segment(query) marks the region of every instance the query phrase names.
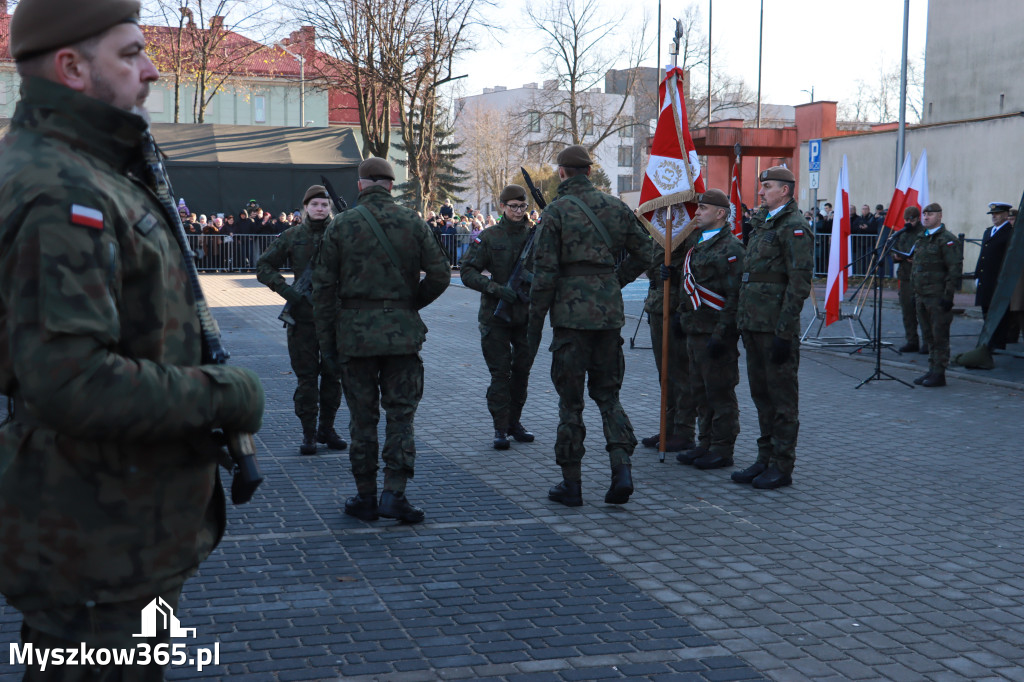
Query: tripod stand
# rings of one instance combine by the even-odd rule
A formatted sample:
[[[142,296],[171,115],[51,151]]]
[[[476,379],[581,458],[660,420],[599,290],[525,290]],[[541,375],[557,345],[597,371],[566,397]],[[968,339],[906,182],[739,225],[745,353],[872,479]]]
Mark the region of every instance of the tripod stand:
[[[891,343],[882,341],[882,283],[881,270],[885,258],[892,249],[897,233],[889,237],[883,244],[880,239],[873,251],[873,259],[870,263],[867,277],[873,277],[874,299],[872,340],[854,349],[851,354],[867,348],[873,348],[875,352],[875,367],[874,372],[855,387],[857,389],[873,380],[891,380],[899,382],[912,389],[913,385],[886,372],[881,369],[881,356],[883,345],[892,347]]]

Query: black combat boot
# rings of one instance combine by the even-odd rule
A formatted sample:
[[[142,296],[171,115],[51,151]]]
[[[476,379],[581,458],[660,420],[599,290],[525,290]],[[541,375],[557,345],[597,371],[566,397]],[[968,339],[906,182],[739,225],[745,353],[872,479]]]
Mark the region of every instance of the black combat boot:
[[[709,449],[704,446],[698,446],[680,453],[675,457],[680,464],[693,465],[695,461],[709,454]]]
[[[914,341],[912,342],[908,342],[899,348],[898,351],[901,353],[915,353],[920,351],[920,345],[918,341]]]
[[[510,442],[505,431],[501,429],[495,429],[493,443],[494,450],[508,450],[510,447]]]
[[[941,387],[946,386],[946,380],[944,370],[938,370],[933,372],[920,383],[924,387]]]
[[[696,448],[697,446],[693,439],[678,435],[666,436],[665,452],[680,452],[690,450]]]
[[[914,385],[922,385],[924,382],[932,377],[934,373],[931,369],[927,373],[913,380]]]
[[[731,480],[738,483],[745,484],[750,484],[767,469],[767,464],[763,462],[758,461],[744,470],[731,473]]]
[[[611,485],[605,496],[605,503],[612,504],[623,504],[628,502],[630,496],[634,490],[633,482],[631,476],[631,468],[629,464],[620,464],[612,467],[612,476]]]
[[[327,445],[328,449],[340,451],[347,449],[347,443],[337,433],[333,425],[328,426],[321,422],[316,435],[317,442],[322,443]]]
[[[303,428],[303,440],[299,448],[301,455],[313,455],[317,453],[316,436],[316,431],[312,428]]]
[[[344,513],[364,521],[371,521],[379,519],[378,506],[376,491],[364,494],[357,494],[346,501],[344,507]]]
[[[732,467],[734,464],[733,456],[721,453],[709,452],[709,453],[695,460],[693,464],[697,469],[704,470]]]
[[[652,436],[646,437],[641,440],[641,444],[645,447],[651,448],[655,448],[659,447],[660,441],[660,433]]]
[[[396,519],[404,523],[413,524],[418,523],[424,520],[425,514],[423,510],[412,505],[407,499],[404,492],[396,492],[388,490],[383,490],[377,510],[381,517]]]
[[[753,488],[758,489],[771,490],[791,485],[792,481],[791,474],[782,472],[776,465],[770,464],[765,470],[752,481]]]
[[[531,432],[527,431],[518,419],[509,430],[509,434],[518,442],[525,443],[529,443],[535,441],[535,436]]]
[[[582,506],[581,481],[575,481],[563,480],[561,483],[549,489],[548,495],[548,499],[570,507],[575,507]]]

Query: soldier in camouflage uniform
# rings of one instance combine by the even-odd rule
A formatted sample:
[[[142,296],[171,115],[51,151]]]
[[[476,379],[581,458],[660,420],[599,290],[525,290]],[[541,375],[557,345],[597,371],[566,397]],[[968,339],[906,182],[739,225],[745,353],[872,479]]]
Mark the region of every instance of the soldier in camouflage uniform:
[[[908,258],[897,253],[910,253],[924,229],[920,222],[920,210],[915,206],[907,208],[904,212],[905,224],[894,240],[892,251],[893,260],[897,262],[898,294],[905,331],[906,343],[899,348],[899,352],[920,352],[925,354],[929,352],[927,344],[921,347],[918,332],[918,321],[916,309],[916,301],[911,280],[913,257]]]
[[[773,489],[791,484],[799,426],[798,387],[800,313],[810,290],[813,265],[813,241],[808,225],[794,199],[795,177],[787,168],[779,166],[764,170],[760,176],[762,206],[752,220],[752,229],[745,257],[736,320],[746,351],[748,380],[752,397],[758,412],[759,430],[757,462],[745,470],[733,473],[732,480],[741,483],[752,483],[757,489]]]
[[[595,189],[589,178],[592,162],[585,148],[573,144],[557,156],[559,177],[558,198],[546,207],[542,217],[534,251],[529,330],[531,348],[538,348],[544,321],[550,309],[554,337],[549,350],[553,353],[551,375],[560,399],[555,453],[564,480],[549,491],[549,499],[570,506],[582,506],[581,471],[585,432],[582,416],[585,382],[601,413],[612,472],[612,483],[604,502],[618,505],[627,502],[633,491],[630,457],[636,444],[632,426],[618,399],[624,372],[621,329],[625,321],[620,287],[636,278],[651,261],[651,240],[635,216],[622,202]],[[615,258],[625,247],[630,257],[617,273]]]
[[[338,368],[350,416],[350,461],[358,492],[345,503],[345,513],[367,521],[383,516],[412,524],[423,520],[425,512],[411,504],[405,496],[407,481],[413,477],[415,460],[414,415],[423,392],[423,366],[419,355],[427,330],[417,312],[440,296],[450,283],[449,261],[426,223],[414,211],[398,206],[390,194],[395,175],[388,161],[374,156],[359,165],[359,205],[335,218],[324,237],[314,274],[314,316],[325,362]],[[382,455],[385,465],[384,489],[377,501],[378,442],[377,428],[381,406],[385,410],[387,423]]]
[[[341,399],[341,379],[330,373],[322,361],[313,315],[311,286],[306,292],[295,291],[294,284],[305,275],[306,268],[313,266],[331,211],[331,199],[322,185],[312,185],[303,197],[304,217],[301,223],[284,231],[259,258],[256,269],[257,279],[291,303],[288,311],[295,324],[286,324],[289,355],[298,384],[293,396],[295,412],[301,423],[303,436],[300,453],[306,455],[316,454],[318,441],[333,450],[344,450],[347,444],[335,431],[334,423]],[[289,262],[294,275],[293,284],[289,285],[279,270]]]
[[[924,343],[930,347],[929,372],[914,380],[915,384],[927,387],[940,387],[946,385],[945,370],[949,362],[950,347],[949,338],[954,297],[961,284],[963,259],[962,246],[957,237],[947,230],[942,222],[942,210],[938,203],[931,203],[922,210],[922,220],[924,231],[916,243],[911,276]]]
[[[697,401],[701,404],[703,410],[699,445],[694,453],[681,453],[676,459],[682,463],[695,465],[699,469],[714,469],[732,466],[734,445],[739,432],[739,413],[735,390],[739,380],[736,318],[744,247],[729,229],[731,204],[722,190],[710,189],[700,195],[695,216],[697,243],[684,256],[680,294],[680,322],[686,333],[686,348]]]
[[[170,641],[166,629],[155,638],[136,638],[141,609],[157,597],[176,607],[182,585],[217,544],[225,529],[224,496],[218,477],[213,427],[253,433],[262,424],[263,392],[258,377],[245,369],[220,365],[202,366],[201,328],[183,256],[167,216],[151,190],[142,152],[149,126],[139,112],[158,73],[145,53],[136,0],[21,0],[11,20],[11,51],[22,79],[21,98],[0,151],[0,391],[13,400],[13,413],[0,429],[0,591],[24,616],[21,639],[39,649],[93,647],[125,648]],[[162,666],[81,665],[42,669],[36,662],[27,666],[26,680],[163,679]]]
[[[521,425],[521,414],[526,401],[529,375],[534,358],[526,338],[528,305],[520,300],[517,292],[507,285],[531,229],[525,217],[528,206],[525,188],[513,184],[504,188],[499,197],[502,217],[499,222],[483,231],[470,245],[460,264],[461,280],[467,287],[482,292],[478,318],[483,355],[492,379],[486,395],[495,430],[493,445],[495,449],[504,450],[509,448],[509,434],[518,442],[533,442],[534,436]],[[512,322],[507,322],[493,315],[497,305],[503,299],[506,303]],[[484,269],[490,273],[490,279],[483,274]]]

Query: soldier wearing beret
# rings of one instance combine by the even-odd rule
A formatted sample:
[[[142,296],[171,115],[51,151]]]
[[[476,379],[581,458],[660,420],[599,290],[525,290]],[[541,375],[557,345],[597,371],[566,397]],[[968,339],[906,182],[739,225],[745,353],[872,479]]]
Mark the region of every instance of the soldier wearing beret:
[[[962,246],[957,237],[947,230],[942,222],[942,210],[939,204],[931,203],[922,210],[922,220],[924,231],[915,246],[911,276],[924,343],[930,347],[929,372],[914,380],[915,384],[931,387],[946,386],[945,369],[948,365],[950,352],[949,333],[953,315],[952,311],[955,293],[959,289],[962,273]]]
[[[732,467],[735,441],[739,433],[739,413],[735,390],[739,380],[736,317],[745,247],[729,230],[731,209],[729,198],[721,190],[710,189],[700,195],[694,218],[697,228],[697,243],[689,248],[683,260],[680,294],[680,324],[686,331],[686,350],[696,399],[702,406],[700,441],[695,450],[676,456],[681,463],[695,465],[699,470]]]
[[[906,343],[899,348],[899,352],[920,352],[926,355],[929,351],[927,344],[921,347],[918,332],[918,322],[915,299],[911,279],[914,247],[924,230],[920,220],[920,211],[915,205],[905,209],[904,213],[905,225],[895,238],[892,251],[893,260],[897,263],[898,294],[905,331]]]
[[[980,306],[984,317],[987,319],[990,305],[998,281],[1006,251],[1014,229],[1009,220],[1011,205],[1005,202],[991,202],[988,207],[992,225],[984,231],[980,252],[975,269],[976,294],[975,305]],[[1005,349],[1007,333],[1008,316],[1004,314],[992,335],[989,345],[994,349]]]
[[[544,322],[549,312],[553,329],[551,378],[559,395],[559,423],[555,446],[556,460],[562,471],[563,481],[548,492],[549,499],[568,506],[582,506],[581,475],[585,430],[582,419],[584,386],[599,407],[612,471],[610,487],[604,502],[618,505],[627,502],[634,489],[631,473],[631,456],[636,444],[632,426],[618,398],[624,371],[623,341],[620,331],[625,322],[620,288],[633,280],[650,264],[652,241],[631,210],[622,202],[597,190],[589,179],[592,161],[585,147],[572,145],[557,155],[559,179],[558,196],[543,212],[535,247],[528,328],[531,348],[538,348]],[[616,258],[625,249],[631,257],[617,270]]]
[[[419,355],[427,330],[417,312],[439,297],[451,282],[448,258],[425,222],[413,211],[397,204],[391,194],[395,175],[388,161],[375,156],[359,164],[358,206],[334,218],[323,239],[314,273],[314,316],[322,354],[330,371],[339,373],[350,415],[350,462],[358,493],[345,502],[344,513],[369,522],[381,516],[412,524],[424,520],[424,511],[410,503],[405,494],[408,480],[414,477],[415,462],[414,415],[423,392],[423,365]],[[378,428],[381,406],[388,420],[382,454],[385,465],[383,492],[377,500]]]
[[[224,496],[217,473],[218,452],[209,433],[215,428],[254,433],[262,422],[263,392],[258,378],[246,369],[221,365],[202,366],[201,326],[182,253],[167,214],[145,183],[153,181],[143,158],[150,136],[142,107],[158,74],[146,54],[136,0],[21,0],[11,20],[11,52],[22,80],[20,99],[7,136],[0,143],[0,390],[13,400],[13,413],[0,432],[0,590],[23,615],[22,640],[40,649],[153,647],[169,640],[166,629],[155,637],[137,638],[141,610],[158,599],[176,608],[182,585],[217,544],[225,529]],[[129,671],[115,664],[70,666],[42,672],[35,657],[25,679],[162,679],[162,665]]]
[[[527,322],[528,304],[520,300],[517,292],[507,284],[531,229],[526,219],[528,206],[526,191],[523,187],[513,184],[504,188],[499,197],[502,217],[498,223],[486,229],[473,239],[461,261],[461,279],[466,286],[482,293],[478,318],[483,355],[492,379],[485,396],[494,426],[493,448],[504,451],[510,447],[508,435],[520,442],[533,442],[534,436],[521,424],[521,414],[526,401],[529,376],[534,357],[527,342]],[[499,301],[505,301],[511,317],[510,323],[494,316]],[[491,274],[489,278],[482,272],[486,270]]]
[[[813,239],[794,199],[795,177],[789,169],[779,166],[762,171],[759,178],[761,207],[752,219],[752,230],[745,257],[736,319],[746,351],[748,380],[753,401],[757,409],[760,430],[757,458],[754,464],[743,471],[732,473],[732,480],[761,489],[774,489],[791,484],[799,426],[798,413],[799,324],[804,302],[810,292],[813,263]]]
[[[257,279],[290,303],[288,312],[295,324],[286,323],[289,356],[298,384],[293,396],[295,414],[300,420],[303,436],[299,450],[302,455],[316,455],[318,441],[332,450],[344,450],[348,444],[335,431],[335,418],[341,402],[341,382],[337,375],[331,373],[323,361],[313,319],[311,286],[305,287],[305,291],[297,291],[294,284],[302,278],[309,280],[306,270],[312,268],[331,214],[331,199],[322,185],[312,185],[303,196],[304,215],[301,223],[284,231],[259,258],[256,269]],[[294,276],[292,284],[288,283],[279,270],[289,262]]]

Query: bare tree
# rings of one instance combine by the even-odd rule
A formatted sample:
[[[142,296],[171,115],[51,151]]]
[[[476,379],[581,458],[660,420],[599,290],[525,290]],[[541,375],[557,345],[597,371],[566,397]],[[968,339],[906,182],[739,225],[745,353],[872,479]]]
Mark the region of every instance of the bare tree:
[[[523,161],[521,147],[515,134],[516,122],[508,112],[489,108],[477,104],[468,106],[459,112],[459,141],[466,152],[462,167],[470,173],[471,180],[476,191],[476,205],[481,205],[486,201],[496,203],[502,189],[510,183],[522,184],[519,168]]]
[[[856,82],[856,89],[853,96],[839,105],[839,116],[848,121],[861,122],[865,121],[890,122],[899,118],[899,90],[901,75],[900,62],[892,64],[880,64],[876,79],[869,83],[861,79]],[[923,113],[923,57],[919,59],[908,59],[906,112],[908,122],[920,123]]]

